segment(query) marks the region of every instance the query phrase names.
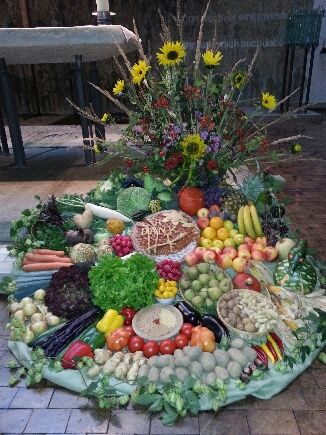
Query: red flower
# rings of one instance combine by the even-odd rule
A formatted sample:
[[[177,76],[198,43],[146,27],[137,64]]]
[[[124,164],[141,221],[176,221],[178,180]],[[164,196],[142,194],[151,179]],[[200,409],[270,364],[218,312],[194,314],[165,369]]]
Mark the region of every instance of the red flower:
[[[183,161],[183,156],[179,153],[174,153],[165,161],[164,166],[166,170],[172,170],[181,165]]]
[[[268,146],[269,144],[267,138],[263,138],[261,141],[261,149],[262,151],[266,151],[268,150]]]
[[[169,105],[169,102],[167,98],[162,95],[161,95],[158,100],[153,103],[154,108],[158,109],[163,108],[163,109],[167,109]]]
[[[212,119],[211,117],[207,116],[202,116],[200,120],[200,127],[203,129],[207,129],[209,131],[213,130],[215,126],[215,124]]]
[[[133,164],[133,160],[129,159],[125,160],[125,163],[126,167],[130,168],[130,166],[131,168]]]
[[[241,152],[246,152],[246,148],[245,144],[241,141],[239,144],[240,153]]]
[[[149,171],[149,168],[146,166],[143,167],[143,172],[146,173],[150,172]]]
[[[216,170],[218,168],[218,164],[215,162],[217,161],[211,160],[207,162],[207,169],[211,171]]]
[[[184,88],[184,94],[185,96],[188,100],[192,100],[200,97],[200,89],[194,86],[188,85],[187,84]]]

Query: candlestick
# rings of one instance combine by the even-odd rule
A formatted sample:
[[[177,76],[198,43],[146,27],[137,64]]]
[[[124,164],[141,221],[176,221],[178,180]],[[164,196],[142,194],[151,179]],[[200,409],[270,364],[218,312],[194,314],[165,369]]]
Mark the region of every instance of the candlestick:
[[[97,7],[97,11],[99,12],[110,11],[109,4],[109,0],[96,0]]]

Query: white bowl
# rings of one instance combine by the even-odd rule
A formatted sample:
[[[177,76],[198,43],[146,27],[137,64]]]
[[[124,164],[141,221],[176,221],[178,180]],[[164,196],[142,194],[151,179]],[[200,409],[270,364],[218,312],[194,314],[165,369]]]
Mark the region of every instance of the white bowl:
[[[175,298],[160,298],[156,297],[155,300],[156,298],[157,303],[164,305],[172,305],[173,302]]]

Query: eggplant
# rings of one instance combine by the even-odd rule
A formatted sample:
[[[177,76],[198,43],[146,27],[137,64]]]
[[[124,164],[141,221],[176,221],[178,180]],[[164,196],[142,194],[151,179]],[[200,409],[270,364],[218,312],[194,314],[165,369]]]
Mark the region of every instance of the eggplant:
[[[216,342],[220,342],[225,335],[229,333],[223,324],[216,316],[210,315],[204,315],[202,318],[201,322],[202,326],[206,327],[214,333],[215,338]]]
[[[199,325],[201,322],[201,316],[199,312],[194,309],[191,305],[184,301],[180,301],[174,306],[182,313],[183,317],[185,323],[189,323],[195,326]]]

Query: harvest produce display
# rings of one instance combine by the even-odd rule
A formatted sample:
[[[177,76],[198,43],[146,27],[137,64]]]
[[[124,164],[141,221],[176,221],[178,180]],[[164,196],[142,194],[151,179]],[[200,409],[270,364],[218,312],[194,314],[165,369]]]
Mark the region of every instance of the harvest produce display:
[[[185,68],[186,49],[182,42],[170,40],[164,26],[164,43],[157,54],[159,78],[154,75],[141,49],[137,64],[119,67],[123,78],[106,95],[128,114],[130,122],[119,141],[114,145],[104,142],[95,146],[108,151],[106,156],[121,156],[123,164],[118,172],[113,172],[86,195],[51,196],[31,209],[23,211],[20,219],[12,223],[10,254],[17,260],[12,274],[1,283],[2,292],[8,295],[10,349],[23,367],[14,371],[8,383],[15,385],[25,374],[27,387],[36,384],[43,378],[96,400],[101,408],[114,408],[129,402],[147,408],[150,413],[160,413],[164,425],[173,425],[180,416],[197,415],[199,411],[214,410],[250,395],[266,399],[279,393],[308,367],[323,349],[326,339],[325,266],[310,254],[307,244],[294,233],[279,194],[285,180],[258,166],[256,173],[237,179],[235,171],[268,142],[266,127],[238,106],[242,91],[250,80],[255,59],[238,62],[228,73],[218,71],[224,55],[213,46],[201,54],[201,32],[192,69]],[[273,95],[264,91],[254,102],[254,113],[273,111],[279,104]],[[98,120],[91,109],[84,109],[81,114],[101,123],[113,122],[111,114]],[[277,140],[289,145],[291,137]],[[124,98],[129,98],[131,105],[124,106]],[[182,20],[178,9],[176,23]]]

